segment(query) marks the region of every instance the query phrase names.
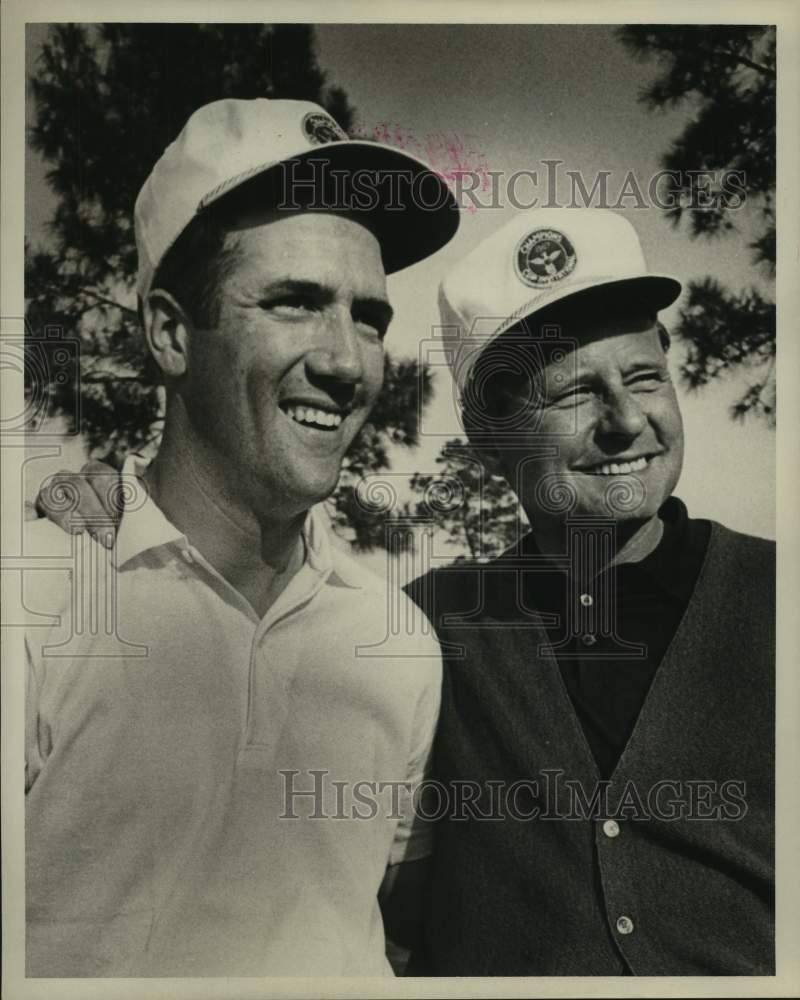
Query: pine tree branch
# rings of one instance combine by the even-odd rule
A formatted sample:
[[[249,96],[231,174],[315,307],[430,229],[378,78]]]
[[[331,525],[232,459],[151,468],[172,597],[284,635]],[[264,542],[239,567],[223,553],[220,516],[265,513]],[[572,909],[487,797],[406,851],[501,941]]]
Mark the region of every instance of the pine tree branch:
[[[110,306],[128,314],[134,317],[138,318],[138,314],[137,310],[127,307],[116,301],[108,298],[88,288],[81,288],[81,293],[92,297],[96,302]]]
[[[739,53],[728,50],[722,50],[722,55],[727,55],[739,63],[760,73],[772,79],[776,79],[776,71],[770,68],[758,63]]]
[[[76,295],[82,294],[92,298],[97,303],[110,306],[138,319],[138,311],[109,298],[87,287],[82,286],[77,290]],[[64,294],[63,290],[53,281],[45,281],[45,288],[56,295],[60,295]],[[84,313],[89,310],[83,310]]]
[[[130,382],[128,383],[148,384],[147,380],[140,376],[134,375],[116,375],[109,373],[95,373],[82,375],[81,383],[100,384],[113,382],[120,383]]]
[[[472,560],[476,560],[478,556],[468,521],[468,505],[465,503],[462,507],[462,514],[461,518],[464,534],[470,553]]]

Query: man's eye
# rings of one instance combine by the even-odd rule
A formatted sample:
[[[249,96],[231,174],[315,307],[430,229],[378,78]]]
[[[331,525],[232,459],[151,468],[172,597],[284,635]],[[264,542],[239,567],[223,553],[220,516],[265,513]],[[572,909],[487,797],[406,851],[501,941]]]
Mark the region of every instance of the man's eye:
[[[593,397],[593,391],[590,386],[579,385],[571,388],[555,397],[552,401],[552,405],[559,407],[565,407],[579,405],[588,401]]]
[[[383,341],[387,331],[385,324],[382,324],[375,321],[371,321],[364,319],[355,320],[357,326],[368,333],[369,335],[374,336]]]
[[[302,315],[316,310],[316,304],[306,297],[295,295],[288,295],[266,300],[261,303],[262,308],[268,311],[288,316],[293,315]]]
[[[375,336],[382,341],[386,335],[389,323],[383,315],[377,315],[366,309],[364,310],[354,310],[352,315],[353,321],[358,327],[372,336]]]
[[[668,380],[668,376],[665,372],[657,370],[640,372],[630,378],[626,382],[627,385],[643,391],[658,389],[662,384]]]

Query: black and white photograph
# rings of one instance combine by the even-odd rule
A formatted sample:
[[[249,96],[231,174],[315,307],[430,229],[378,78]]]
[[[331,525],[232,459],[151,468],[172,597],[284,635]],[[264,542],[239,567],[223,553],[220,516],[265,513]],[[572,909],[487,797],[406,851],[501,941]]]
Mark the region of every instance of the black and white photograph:
[[[3,13],[2,301],[3,627],[3,997],[18,998],[373,996],[795,996],[800,985],[797,618],[798,348],[798,25],[791,3],[648,4],[402,5],[5,3]]]

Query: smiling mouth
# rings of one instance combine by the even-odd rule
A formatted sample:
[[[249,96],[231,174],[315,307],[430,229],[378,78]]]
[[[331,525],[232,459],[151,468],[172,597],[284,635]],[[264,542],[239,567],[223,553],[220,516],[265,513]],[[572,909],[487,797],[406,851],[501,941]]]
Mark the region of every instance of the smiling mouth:
[[[586,474],[607,476],[620,475],[625,475],[642,471],[646,469],[650,463],[654,455],[648,456],[641,456],[635,459],[619,462],[610,462],[590,467],[583,468],[576,470]]]
[[[335,431],[342,423],[346,415],[340,411],[320,407],[289,402],[285,404],[280,404],[281,410],[293,421],[303,426],[323,431]]]

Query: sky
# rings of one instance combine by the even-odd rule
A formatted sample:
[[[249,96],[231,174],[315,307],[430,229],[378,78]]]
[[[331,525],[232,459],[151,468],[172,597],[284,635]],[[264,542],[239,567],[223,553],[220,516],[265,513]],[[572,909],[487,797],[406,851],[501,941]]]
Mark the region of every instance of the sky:
[[[637,98],[658,70],[654,64],[636,62],[616,39],[614,27],[566,25],[323,25],[318,28],[318,55],[332,82],[344,88],[367,130],[384,125],[402,141],[411,133],[445,165],[447,141],[464,148],[466,162],[508,172],[535,169],[544,177],[543,160],[560,160],[589,179],[599,170],[610,170],[609,191],[618,193],[629,170],[645,182],[660,168],[659,158],[684,125],[691,108],[651,113]],[[741,376],[691,395],[678,388],[686,430],[686,458],[677,492],[696,516],[713,517],[737,529],[774,538],[775,433],[758,422],[733,423],[728,408],[743,390]],[[466,213],[454,241],[432,259],[388,279],[396,314],[387,343],[398,354],[416,355],[438,321],[436,302],[438,284],[448,267],[520,210],[511,206]],[[685,282],[713,274],[736,292],[753,284],[770,294],[770,287],[753,270],[744,240],[698,241],[673,228],[658,208],[630,208],[620,210],[637,228],[650,269],[673,275]],[[433,460],[445,438],[459,433],[449,374],[437,367],[435,398],[422,427],[438,433],[414,452],[395,455],[395,470],[434,469]],[[661,315],[667,326],[675,319],[681,300]],[[679,343],[671,351],[671,367],[675,372],[682,353]],[[750,218],[740,221],[747,232]]]
[[[342,87],[356,110],[356,124],[368,134],[385,134],[391,142],[427,156],[436,169],[452,169],[455,155],[467,169],[502,171],[537,170],[542,182],[537,191],[546,198],[544,159],[564,161],[559,171],[578,170],[589,183],[599,170],[609,171],[609,192],[617,194],[630,170],[644,187],[659,167],[659,158],[693,111],[688,107],[653,113],[637,100],[658,69],[653,63],[635,61],[616,39],[614,28],[600,25],[324,25],[317,27],[317,55],[330,83]],[[745,374],[692,394],[678,388],[686,431],[686,458],[678,492],[695,516],[711,517],[752,534],[775,537],[775,433],[756,420],[733,423],[728,409],[748,382]],[[445,271],[479,241],[521,210],[508,204],[465,213],[455,240],[431,259],[389,278],[389,294],[396,312],[386,346],[395,356],[424,356],[438,320],[436,291]],[[690,240],[683,229],[674,229],[658,207],[620,209],[637,228],[651,270],[687,281],[712,275],[737,292],[753,284],[772,295],[770,286],[752,267],[744,239]],[[424,415],[420,448],[392,453],[394,473],[435,472],[435,458],[445,439],[461,434],[448,372],[436,367],[434,400]],[[44,179],[45,165],[30,154],[26,192],[26,229],[33,242],[43,238],[55,204]],[[32,72],[44,27],[29,27],[27,65]],[[56,465],[79,463],[79,449],[73,445]],[[675,373],[683,350],[677,343],[670,352],[670,365]],[[675,319],[681,299],[661,316],[668,326]],[[747,208],[736,218],[745,233],[752,224]],[[51,471],[37,461],[37,475]]]

